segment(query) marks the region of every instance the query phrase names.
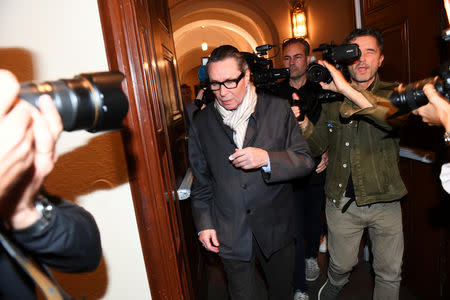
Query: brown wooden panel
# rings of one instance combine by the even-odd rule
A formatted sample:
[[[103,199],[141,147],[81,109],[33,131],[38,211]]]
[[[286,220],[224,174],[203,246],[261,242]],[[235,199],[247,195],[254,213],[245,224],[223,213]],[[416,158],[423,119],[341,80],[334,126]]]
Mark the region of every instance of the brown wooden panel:
[[[407,44],[408,36],[408,31],[407,22],[403,22],[401,23],[392,25],[388,27],[380,28],[383,34],[384,40],[384,57],[383,65],[379,72],[382,79],[387,81],[408,82],[410,81],[409,60],[410,62],[409,53],[409,48]]]
[[[156,69],[152,63],[154,63],[154,59],[152,59],[152,53],[149,48],[150,43],[148,39],[149,34],[145,27],[141,26],[139,28],[139,32],[142,51],[142,62],[145,75],[144,80],[145,86],[144,91],[149,99],[151,99],[151,104],[153,109],[151,110],[155,126],[155,130],[159,133],[163,131],[162,115],[159,103],[157,100],[158,98],[157,80],[155,75],[156,73]]]
[[[362,14],[366,15],[366,16],[377,12],[378,11],[393,5],[397,2],[399,2],[399,0],[363,0],[362,3]]]
[[[151,12],[156,4],[165,0],[150,1],[134,0],[98,0],[99,8],[110,70],[121,70],[127,78],[122,87],[130,100],[130,109],[126,120],[127,130],[123,135],[126,152],[129,176],[136,216],[152,299],[192,299],[188,262],[181,224],[171,153],[171,141],[165,115],[183,115],[177,109],[165,108],[166,99],[175,99],[169,91],[173,84],[167,85],[168,80],[160,78],[177,78],[176,71],[171,70],[167,76],[167,70],[159,67],[165,63],[161,55],[161,40],[171,40],[171,34],[163,30],[165,38],[158,38],[162,33],[155,30],[154,22],[160,23],[152,19]],[[167,7],[167,3],[160,4],[161,8]],[[166,86],[161,85],[164,80]],[[169,22],[167,29],[171,28]]]

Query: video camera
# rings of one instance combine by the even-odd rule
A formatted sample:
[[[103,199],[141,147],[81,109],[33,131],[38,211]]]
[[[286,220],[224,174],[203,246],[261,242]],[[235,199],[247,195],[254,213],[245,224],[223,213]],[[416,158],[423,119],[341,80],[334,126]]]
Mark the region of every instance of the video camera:
[[[206,65],[209,59],[209,57],[202,57],[201,61],[201,65],[199,69],[197,77],[200,82],[200,88],[204,90],[203,91],[202,99],[199,99],[195,98],[194,102],[198,109],[201,109],[202,105],[207,105],[212,102],[214,101],[215,97],[212,91],[209,89],[208,84],[208,76],[206,72]]]
[[[332,42],[330,45],[326,44],[322,44],[317,48],[313,50],[315,52],[322,51],[322,58],[333,65],[338,69],[342,71],[343,65],[348,64],[356,60],[361,56],[361,52],[357,44],[344,44],[340,46],[334,45]],[[312,82],[316,83],[321,82],[330,83],[332,79],[331,75],[327,68],[317,63],[313,62],[308,68],[307,73],[307,78]]]
[[[264,55],[266,55],[268,50],[270,50],[277,45],[270,45],[268,44],[259,46],[255,48],[256,53],[241,52],[249,66],[254,85],[258,88],[268,88],[276,84],[279,79],[285,78],[289,78],[289,69],[285,68],[277,69],[273,68],[273,61],[269,59],[264,58]]]
[[[62,120],[64,131],[71,131],[85,129],[90,132],[102,131],[121,128],[121,124],[127,113],[129,105],[128,100],[121,88],[121,83],[124,78],[123,74],[117,71],[112,71],[108,72],[86,73],[76,76],[72,79],[62,79],[55,81],[51,81],[40,83],[29,82],[21,83],[19,97],[37,107],[38,99],[42,94],[48,94],[53,100]]]

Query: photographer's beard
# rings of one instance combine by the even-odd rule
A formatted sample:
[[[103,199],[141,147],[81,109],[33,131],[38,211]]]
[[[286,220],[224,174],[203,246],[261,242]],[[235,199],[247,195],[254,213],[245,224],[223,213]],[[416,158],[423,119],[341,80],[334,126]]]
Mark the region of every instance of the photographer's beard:
[[[365,89],[370,86],[370,85],[374,80],[376,76],[378,69],[363,62],[358,62],[348,66],[348,71],[350,75],[352,83],[356,84],[356,85]]]

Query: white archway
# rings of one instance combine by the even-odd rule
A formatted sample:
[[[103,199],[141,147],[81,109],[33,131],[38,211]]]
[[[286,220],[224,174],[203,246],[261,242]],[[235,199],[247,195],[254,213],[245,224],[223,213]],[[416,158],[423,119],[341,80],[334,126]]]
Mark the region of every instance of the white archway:
[[[201,57],[209,56],[211,49],[223,44],[230,44],[235,46],[242,51],[253,52],[258,45],[267,44],[278,44],[280,39],[275,26],[268,15],[263,10],[247,0],[215,1],[188,0],[184,1],[179,1],[172,6],[171,10],[173,33],[178,63],[179,74],[181,82],[185,82],[191,85],[197,84],[196,72],[200,66]],[[200,44],[205,41],[209,44],[209,50],[204,52],[200,48]]]

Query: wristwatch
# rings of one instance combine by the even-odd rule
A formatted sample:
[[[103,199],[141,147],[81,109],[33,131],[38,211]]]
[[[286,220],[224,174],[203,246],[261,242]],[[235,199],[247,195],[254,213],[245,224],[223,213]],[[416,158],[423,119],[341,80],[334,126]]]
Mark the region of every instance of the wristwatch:
[[[36,222],[38,226],[41,230],[46,227],[50,224],[51,216],[52,218],[53,208],[52,203],[45,197],[43,195],[39,195],[36,199],[34,205],[35,203],[35,207],[38,212],[40,216],[37,222]]]
[[[448,147],[449,145],[450,147],[450,131],[446,131],[448,132],[445,132],[443,138],[444,136],[444,141]]]

